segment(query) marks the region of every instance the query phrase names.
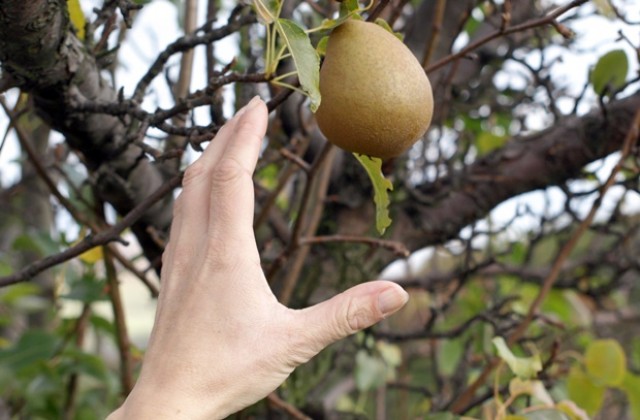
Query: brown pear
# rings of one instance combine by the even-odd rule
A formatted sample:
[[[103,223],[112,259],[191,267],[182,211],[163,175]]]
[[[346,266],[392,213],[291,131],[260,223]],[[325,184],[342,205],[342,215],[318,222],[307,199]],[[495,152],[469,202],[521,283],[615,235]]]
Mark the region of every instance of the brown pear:
[[[395,36],[377,24],[356,20],[348,20],[333,30],[327,44],[325,59],[320,72],[321,103],[316,113],[316,118],[320,129],[330,142],[348,151],[384,159],[400,155],[424,135],[431,121],[433,110],[433,97],[430,83],[422,67],[410,50]]]

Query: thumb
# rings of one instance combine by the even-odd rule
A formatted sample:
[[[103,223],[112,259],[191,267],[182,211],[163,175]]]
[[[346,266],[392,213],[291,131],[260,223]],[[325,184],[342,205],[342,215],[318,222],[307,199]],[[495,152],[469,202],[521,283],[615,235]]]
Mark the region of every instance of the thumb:
[[[299,311],[296,317],[297,329],[300,333],[299,337],[303,337],[304,342],[297,344],[303,346],[308,360],[327,346],[358,331],[371,326],[400,309],[408,300],[409,296],[406,291],[396,284],[388,281],[374,281],[358,285],[326,301]]]

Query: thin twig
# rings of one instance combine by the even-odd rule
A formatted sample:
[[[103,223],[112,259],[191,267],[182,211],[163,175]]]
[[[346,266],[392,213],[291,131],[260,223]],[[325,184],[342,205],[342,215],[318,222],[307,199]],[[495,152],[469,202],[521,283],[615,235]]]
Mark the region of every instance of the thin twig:
[[[103,246],[104,261],[109,295],[113,311],[116,338],[120,360],[120,373],[121,393],[124,398],[131,392],[134,382],[130,339],[129,338],[123,304],[120,292],[119,281],[110,250],[107,246]]]
[[[314,175],[308,178],[308,187],[303,194],[303,202],[301,206],[299,217],[303,216],[303,220],[299,218],[300,224],[295,224],[290,244],[290,255],[297,251],[292,263],[287,271],[279,298],[280,302],[287,305],[292,297],[310,250],[310,246],[301,246],[299,241],[304,236],[314,235],[318,228],[324,208],[324,203],[329,185],[331,170],[331,164],[336,154],[336,149],[328,142],[318,159],[311,171]]]
[[[440,34],[444,17],[445,8],[446,4],[446,0],[438,0],[435,7],[433,20],[432,25],[432,34],[430,38],[425,47],[422,63],[423,69],[427,66],[431,58],[439,39]]]
[[[29,280],[39,273],[64,262],[70,260],[95,247],[104,245],[110,242],[121,240],[119,236],[124,230],[128,228],[136,222],[147,212],[149,208],[168,194],[181,184],[182,174],[173,177],[150,195],[144,199],[116,224],[112,225],[109,229],[87,236],[79,243],[57,254],[51,255],[37,261],[8,276],[0,277],[0,287],[11,285]]]
[[[511,0],[505,0],[501,17],[501,22],[500,31],[503,33],[510,24],[511,22],[512,13],[511,15],[512,7]]]
[[[503,30],[499,29],[471,43],[457,53],[447,56],[428,66],[425,70],[428,74],[458,59],[463,57],[483,45],[500,37],[538,27],[553,24],[558,17],[570,10],[587,2],[589,0],[574,0],[568,4],[555,10],[547,15],[543,17],[531,20],[518,25],[511,26]]]
[[[247,13],[234,20],[230,20],[228,24],[199,36],[189,34],[179,38],[168,46],[156,59],[138,83],[134,91],[133,101],[141,103],[147,88],[154,78],[161,73],[168,61],[174,54],[190,50],[199,45],[204,45],[224,38],[234,33],[243,26],[248,24],[252,24],[256,22],[256,16],[252,13]]]
[[[366,20],[369,22],[372,22],[379,17],[382,12],[387,6],[388,5],[390,0],[380,0],[378,4],[377,4],[375,8],[367,18]]]
[[[284,412],[296,420],[312,420],[311,418],[302,412],[296,407],[289,403],[283,400],[274,392],[273,392],[267,396],[267,400],[271,405]]]
[[[322,164],[332,148],[332,144],[327,142],[324,148],[317,157],[311,168],[307,174],[307,178],[305,187],[297,218],[292,229],[292,236],[289,245],[277,259],[273,263],[266,275],[269,282],[271,282],[286,260],[295,250],[298,246],[297,241],[301,236],[301,233],[305,225],[306,211],[308,205],[311,198],[311,189],[316,174],[319,170]]]
[[[73,372],[69,378],[66,387],[66,393],[64,405],[64,419],[70,419],[75,418],[75,405],[78,393],[80,376],[78,372]],[[87,327],[91,313],[91,305],[86,302],[83,306],[81,313],[77,319],[71,336],[75,337],[75,345],[78,349],[82,350],[86,333]]]
[[[89,225],[92,224],[86,216],[81,212],[76,209],[71,203],[58,189],[55,183],[51,178],[28,139],[28,135],[16,121],[17,116],[8,106],[5,101],[4,97],[0,96],[0,105],[6,114],[13,123],[13,127],[17,135],[17,139],[26,153],[28,158],[38,175],[58,201],[71,215],[75,220],[82,224]]]
[[[278,177],[278,183],[275,188],[271,191],[269,195],[262,205],[261,209],[255,219],[253,227],[255,231],[267,220],[272,209],[276,202],[278,197],[289,182],[292,175],[297,172],[297,167],[294,165],[287,165],[281,172],[281,173]]]
[[[397,241],[381,239],[372,237],[355,236],[347,235],[328,235],[326,236],[317,236],[301,238],[298,242],[302,245],[322,244],[340,242],[360,243],[368,245],[372,247],[378,247],[388,249],[401,258],[406,258],[411,254],[403,243]]]
[[[302,159],[299,155],[294,153],[288,149],[283,147],[279,151],[280,154],[287,159],[292,162],[306,173],[310,172],[311,166],[307,162]]]
[[[291,297],[309,250],[308,246],[300,246],[299,241],[302,236],[309,236],[314,234],[320,221],[323,207],[322,203],[328,186],[330,171],[330,163],[335,155],[335,149],[328,141],[322,150],[317,156],[313,164],[307,173],[307,177],[297,217],[292,230],[291,238],[288,245],[272,264],[267,273],[267,279],[271,283],[277,273],[291,256],[295,254],[295,259],[291,264],[284,279],[281,291],[278,297],[281,302],[286,305]],[[314,197],[318,205],[308,211]]]
[[[601,187],[598,199],[596,199],[586,217],[574,232],[571,237],[562,248],[555,261],[548,276],[545,280],[538,294],[530,306],[526,316],[516,331],[513,332],[509,338],[508,343],[513,344],[521,338],[536,314],[536,313],[557,280],[564,264],[582,236],[590,226],[603,201],[603,199],[607,192],[614,183],[617,175],[623,167],[624,162],[631,152],[640,135],[640,111],[638,111],[635,116],[633,123],[624,142],[620,158],[602,187]]]
[[[180,70],[177,82],[173,88],[174,101],[177,102],[188,95],[191,83],[193,70],[194,53],[194,49],[188,49],[182,53],[180,64]],[[190,34],[196,29],[197,21],[197,0],[188,0],[184,2],[184,30],[185,34]],[[171,135],[166,139],[164,151],[183,150],[187,143],[177,135]],[[183,112],[172,117],[172,122],[175,127],[184,127],[186,124],[186,116]],[[179,170],[180,164],[180,159],[175,159],[172,163],[172,169]]]

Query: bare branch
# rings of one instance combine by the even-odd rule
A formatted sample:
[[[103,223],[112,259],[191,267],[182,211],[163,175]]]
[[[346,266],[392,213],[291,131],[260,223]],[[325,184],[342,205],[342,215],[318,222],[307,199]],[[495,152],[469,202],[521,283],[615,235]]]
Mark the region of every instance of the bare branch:
[[[321,244],[332,243],[359,243],[368,245],[372,247],[378,247],[390,250],[392,252],[397,256],[401,258],[407,258],[410,254],[409,250],[401,242],[370,237],[364,237],[344,235],[331,235],[327,236],[319,236],[300,238],[299,243],[301,245]]]
[[[171,179],[143,200],[123,218],[109,229],[87,237],[77,244],[60,253],[48,256],[31,264],[8,276],[0,277],[0,287],[2,287],[26,281],[30,279],[40,272],[74,258],[91,249],[97,246],[101,246],[111,242],[120,240],[119,235],[142,217],[147,210],[157,202],[162,199],[181,183],[182,174]]]
[[[475,41],[463,48],[458,52],[445,57],[432,64],[425,68],[425,72],[429,73],[437,70],[453,61],[466,56],[471,52],[483,45],[500,37],[519,32],[525,31],[534,28],[549,25],[556,25],[556,19],[571,9],[578,7],[587,2],[589,0],[574,0],[568,4],[558,8],[544,17],[533,19],[522,24],[501,28]]]

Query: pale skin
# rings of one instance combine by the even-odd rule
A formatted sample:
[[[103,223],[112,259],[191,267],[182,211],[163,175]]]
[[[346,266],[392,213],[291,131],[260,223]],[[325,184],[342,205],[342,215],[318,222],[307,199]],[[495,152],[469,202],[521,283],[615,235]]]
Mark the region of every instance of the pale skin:
[[[252,225],[254,213],[254,194],[252,176],[266,129],[268,111],[263,101],[256,97],[222,128],[201,156],[185,173],[182,192],[176,202],[170,240],[163,256],[162,283],[154,325],[140,376],[133,390],[122,406],[110,415],[108,419],[221,419],[258,401],[277,388],[297,366],[306,362],[331,343],[372,325],[401,308],[408,299],[407,293],[395,283],[375,281],[358,285],[324,302],[302,310],[289,309],[278,302],[264,278]]]

